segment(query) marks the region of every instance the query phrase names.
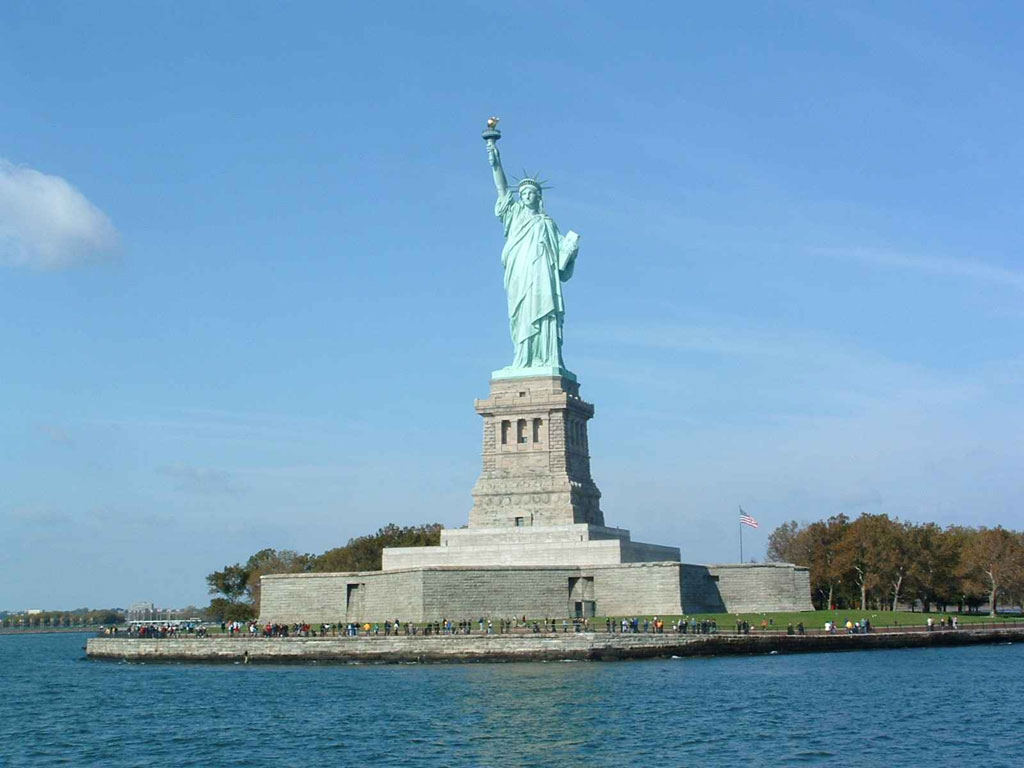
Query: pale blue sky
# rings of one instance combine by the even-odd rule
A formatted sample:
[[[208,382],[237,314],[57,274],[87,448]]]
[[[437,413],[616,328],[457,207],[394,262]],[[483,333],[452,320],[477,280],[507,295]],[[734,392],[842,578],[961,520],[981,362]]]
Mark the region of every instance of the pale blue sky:
[[[1024,526],[1024,280],[1021,184],[1024,175],[1022,10],[1014,5],[919,3],[548,4],[390,3],[384,11],[340,4],[202,3],[5,3],[0,10],[0,539],[0,609],[206,602],[204,574],[267,546],[319,552],[390,522],[464,524],[479,463],[480,426],[472,398],[486,396],[488,373],[511,361],[499,262],[501,237],[480,130],[489,114],[501,115],[503,157],[509,169],[538,169],[552,184],[545,206],[561,227],[582,233],[579,265],[567,287],[566,358],[598,412],[591,428],[592,464],[607,519],[646,541],[678,545],[689,562],[735,560],[739,503],[762,524],[745,536],[745,552],[760,557],[770,528],[784,521],[872,510],[911,520]]]

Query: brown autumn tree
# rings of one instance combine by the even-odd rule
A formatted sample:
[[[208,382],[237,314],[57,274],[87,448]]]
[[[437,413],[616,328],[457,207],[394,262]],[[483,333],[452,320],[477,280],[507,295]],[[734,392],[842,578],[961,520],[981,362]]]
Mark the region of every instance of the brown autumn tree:
[[[880,515],[876,521],[876,566],[879,577],[880,587],[884,586],[889,599],[887,603],[892,611],[896,611],[913,566],[912,540],[909,532],[910,526],[898,520],[889,519],[886,515]]]
[[[908,593],[921,602],[924,612],[930,612],[932,604],[937,604],[942,611],[949,602],[958,602],[963,606],[961,583],[959,575],[964,540],[951,529],[945,530],[933,522],[910,525],[907,532],[911,557]]]
[[[442,525],[435,523],[422,525],[401,527],[390,523],[373,534],[351,539],[347,545],[329,550],[318,556],[287,550],[264,549],[254,554],[244,564],[238,563],[207,575],[211,595],[217,595],[206,610],[209,615],[221,620],[246,620],[258,616],[260,607],[260,576],[285,573],[380,570],[383,548],[389,547],[438,545]]]
[[[840,571],[849,575],[859,592],[860,610],[867,610],[868,593],[882,585],[885,580],[885,542],[890,535],[892,522],[887,515],[861,514],[845,531],[837,549],[837,566]]]
[[[835,604],[838,590],[843,586],[843,573],[838,562],[839,546],[850,523],[846,515],[840,514],[823,521],[818,521],[807,526],[801,533],[802,543],[795,545],[798,550],[806,548],[810,554],[808,563],[813,594],[817,595],[819,607],[823,609],[829,609]]]
[[[1006,583],[1005,593],[1011,605],[1016,605],[1024,609],[1024,567],[1017,567],[1010,575]],[[1017,547],[1024,553],[1024,532],[1014,532],[1017,542]]]
[[[266,548],[254,554],[247,561],[245,567],[248,574],[246,589],[247,601],[253,608],[255,615],[259,616],[260,602],[260,576],[274,574],[301,573],[311,570],[314,556],[310,554],[301,554],[292,550],[276,550],[272,548]]]
[[[770,562],[790,563],[809,567],[813,556],[810,537],[806,535],[807,526],[799,524],[796,520],[782,524],[773,530],[769,537],[766,552],[766,559]]]
[[[442,525],[438,523],[402,527],[390,523],[373,534],[351,539],[345,546],[328,550],[313,560],[312,570],[322,572],[380,570],[382,566],[382,552],[385,547],[435,546],[439,544]]]
[[[1015,582],[1024,578],[1024,544],[1020,534],[998,526],[994,528],[980,527],[973,536],[969,538],[964,551],[964,564],[967,577],[980,579],[987,588],[991,616],[997,616],[998,602]]]

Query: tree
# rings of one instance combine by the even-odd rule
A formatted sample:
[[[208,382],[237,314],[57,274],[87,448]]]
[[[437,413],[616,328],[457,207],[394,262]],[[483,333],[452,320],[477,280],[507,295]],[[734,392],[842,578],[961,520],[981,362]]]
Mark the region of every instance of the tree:
[[[236,563],[206,576],[210,594],[215,595],[205,612],[213,621],[245,621],[260,615],[260,576],[271,574],[286,573],[375,570],[381,570],[383,548],[389,547],[438,545],[442,525],[434,523],[425,525],[402,527],[390,524],[378,530],[376,534],[350,539],[346,546],[332,549],[316,557],[291,550],[263,549],[250,556],[244,564]]]
[[[232,602],[222,597],[212,598],[208,607],[203,612],[207,620],[218,622],[224,622],[237,621],[244,622],[254,619],[258,615],[253,605],[243,602]]]
[[[990,611],[991,616],[997,616],[998,600],[1015,581],[1024,577],[1024,550],[1020,535],[999,526],[995,528],[980,528],[968,542],[964,552],[964,562],[968,572],[980,576],[988,588]]]
[[[889,603],[893,611],[897,611],[900,598],[912,566],[911,551],[910,526],[897,520],[891,520],[885,515],[880,515],[875,522],[875,566],[877,570],[880,586],[884,584],[891,599]]]
[[[800,536],[806,537],[806,543],[801,545],[810,553],[810,577],[812,589],[819,597],[819,608],[828,609],[835,605],[836,593],[843,581],[843,573],[837,561],[839,545],[849,525],[848,519],[844,514],[829,517],[827,521],[818,521],[808,526]]]
[[[246,585],[246,594],[247,600],[253,607],[254,611],[258,616],[260,605],[260,577],[266,574],[289,573],[302,573],[310,570],[314,559],[313,555],[307,554],[300,554],[292,550],[275,550],[271,548],[266,548],[252,555],[246,563],[245,567],[249,574]]]
[[[1024,611],[1024,567],[1015,568],[1007,580],[1005,591],[1011,605],[1017,605]],[[1024,553],[1024,532],[1016,532],[1014,535],[1017,541],[1017,547]]]
[[[844,533],[837,549],[837,565],[840,570],[850,573],[859,590],[860,610],[866,610],[868,592],[882,583],[885,578],[885,541],[890,538],[892,521],[884,514],[863,514],[852,523]]]
[[[954,529],[944,530],[934,523],[929,523],[908,526],[907,534],[910,553],[910,563],[908,592],[912,593],[920,601],[925,612],[930,612],[933,602],[944,608],[948,602],[956,602],[955,597],[961,593],[961,581],[957,575],[960,569],[964,537],[957,535]]]
[[[250,570],[245,566],[238,564],[225,566],[223,570],[213,572],[206,577],[210,594],[220,594],[230,602],[238,602],[245,594],[250,574]]]
[[[382,552],[385,547],[435,546],[439,544],[442,526],[438,523],[404,527],[400,527],[392,523],[381,528],[374,534],[351,539],[345,546],[329,550],[313,560],[312,570],[318,572],[361,571],[380,570],[382,566]]]
[[[810,537],[805,535],[806,527],[793,520],[779,526],[769,535],[766,557],[767,562],[783,562],[806,566],[810,566],[813,554],[810,547]]]

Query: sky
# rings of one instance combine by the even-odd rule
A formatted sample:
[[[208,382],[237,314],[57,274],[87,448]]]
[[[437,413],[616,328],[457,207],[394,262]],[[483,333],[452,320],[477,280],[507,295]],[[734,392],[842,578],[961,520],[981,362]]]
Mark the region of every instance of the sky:
[[[565,359],[596,411],[588,435],[606,523],[629,529],[637,540],[678,546],[688,563],[737,560],[739,506],[761,523],[744,534],[744,556],[762,558],[770,530],[783,522],[872,512],[912,521],[1024,528],[1024,210],[1024,54],[1018,41],[1024,10],[1015,4],[750,2],[719,4],[544,3],[43,3],[14,1],[0,9],[0,610],[207,603],[205,575],[265,547],[319,553],[390,523],[465,525],[480,464],[481,423],[472,402],[487,395],[489,373],[511,362],[492,179],[480,133],[488,116],[501,116],[503,162],[549,179],[544,205],[561,229],[582,234],[575,274],[566,284]]]

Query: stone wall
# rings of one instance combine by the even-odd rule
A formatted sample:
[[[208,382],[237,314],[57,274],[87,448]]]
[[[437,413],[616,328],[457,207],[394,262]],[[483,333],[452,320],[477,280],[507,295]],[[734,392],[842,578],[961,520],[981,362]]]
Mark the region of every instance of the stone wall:
[[[594,415],[593,406],[579,398],[579,385],[574,380],[560,376],[543,376],[491,380],[489,399],[476,401],[475,407],[483,419],[482,472],[473,490],[474,503],[469,516],[469,528],[591,523],[603,526],[599,491],[591,476],[586,422]]]
[[[296,622],[383,621],[387,619],[420,622],[429,620],[519,616],[560,618],[574,615],[576,597],[570,597],[571,579],[593,579],[594,610],[600,615],[677,615],[681,613],[679,563],[636,563],[604,566],[572,567],[437,567],[392,571],[350,573],[269,575],[261,578],[261,622],[292,623]]]
[[[423,570],[412,569],[403,571],[379,572],[279,574],[261,577],[261,622],[293,623],[298,622],[333,622],[396,619],[423,621]]]
[[[626,541],[622,543],[620,556],[623,563],[644,563],[668,561],[678,563],[680,559],[680,550],[675,547],[640,542]]]
[[[592,569],[595,580],[596,615],[625,617],[647,615],[680,615],[682,611],[680,584],[680,563],[644,562],[620,565],[613,567]]]
[[[429,620],[519,616],[560,618],[573,615],[576,597],[570,597],[571,579],[593,579],[593,611],[603,616],[675,615],[701,613],[750,613],[812,610],[808,570],[787,564],[695,565],[666,562],[643,562],[626,564],[552,567],[540,566],[436,567],[353,573],[272,575],[262,577],[260,622],[295,622],[382,621],[389,619],[420,622]]]
[[[814,610],[811,601],[809,572],[807,568],[784,563],[766,563],[762,564],[722,564],[705,566],[712,579],[717,578],[717,586],[727,613],[751,613]]]
[[[573,567],[645,562],[679,561],[679,548],[630,541],[628,530],[585,524],[555,526],[491,527],[442,530],[439,546],[387,548],[383,550],[383,570],[440,566],[536,566]]]
[[[487,545],[472,547],[424,547],[390,548],[385,550],[385,569],[440,566],[529,566],[572,567],[602,564],[617,564],[625,560],[626,550],[620,539],[578,542],[567,541],[533,545],[512,543]]]
[[[551,617],[563,617],[569,615],[569,578],[578,576],[579,570],[572,568],[518,568],[458,568],[428,569],[424,571],[423,609],[426,617],[433,618],[447,617],[453,619],[488,617],[495,618],[527,615],[532,618]]]
[[[1024,630],[1017,628],[972,630],[966,629],[948,631],[790,636],[782,632],[756,633],[749,635],[709,635],[569,633],[564,634],[413,636],[338,638],[208,639],[149,639],[97,637],[88,639],[85,653],[89,658],[143,662],[169,661],[238,663],[385,662],[519,661],[568,659],[587,660],[609,660],[635,658],[841,651],[916,647],[920,648],[1024,641]]]
[[[291,623],[310,620],[329,621],[333,622],[343,619],[346,613],[346,578],[351,574],[339,573],[316,573],[312,574],[265,575],[261,577],[261,617],[268,616],[270,621]]]
[[[680,576],[683,610],[687,614],[710,613],[725,613],[727,609],[719,589],[719,582],[713,579],[707,566],[700,565],[682,564],[680,571]]]

